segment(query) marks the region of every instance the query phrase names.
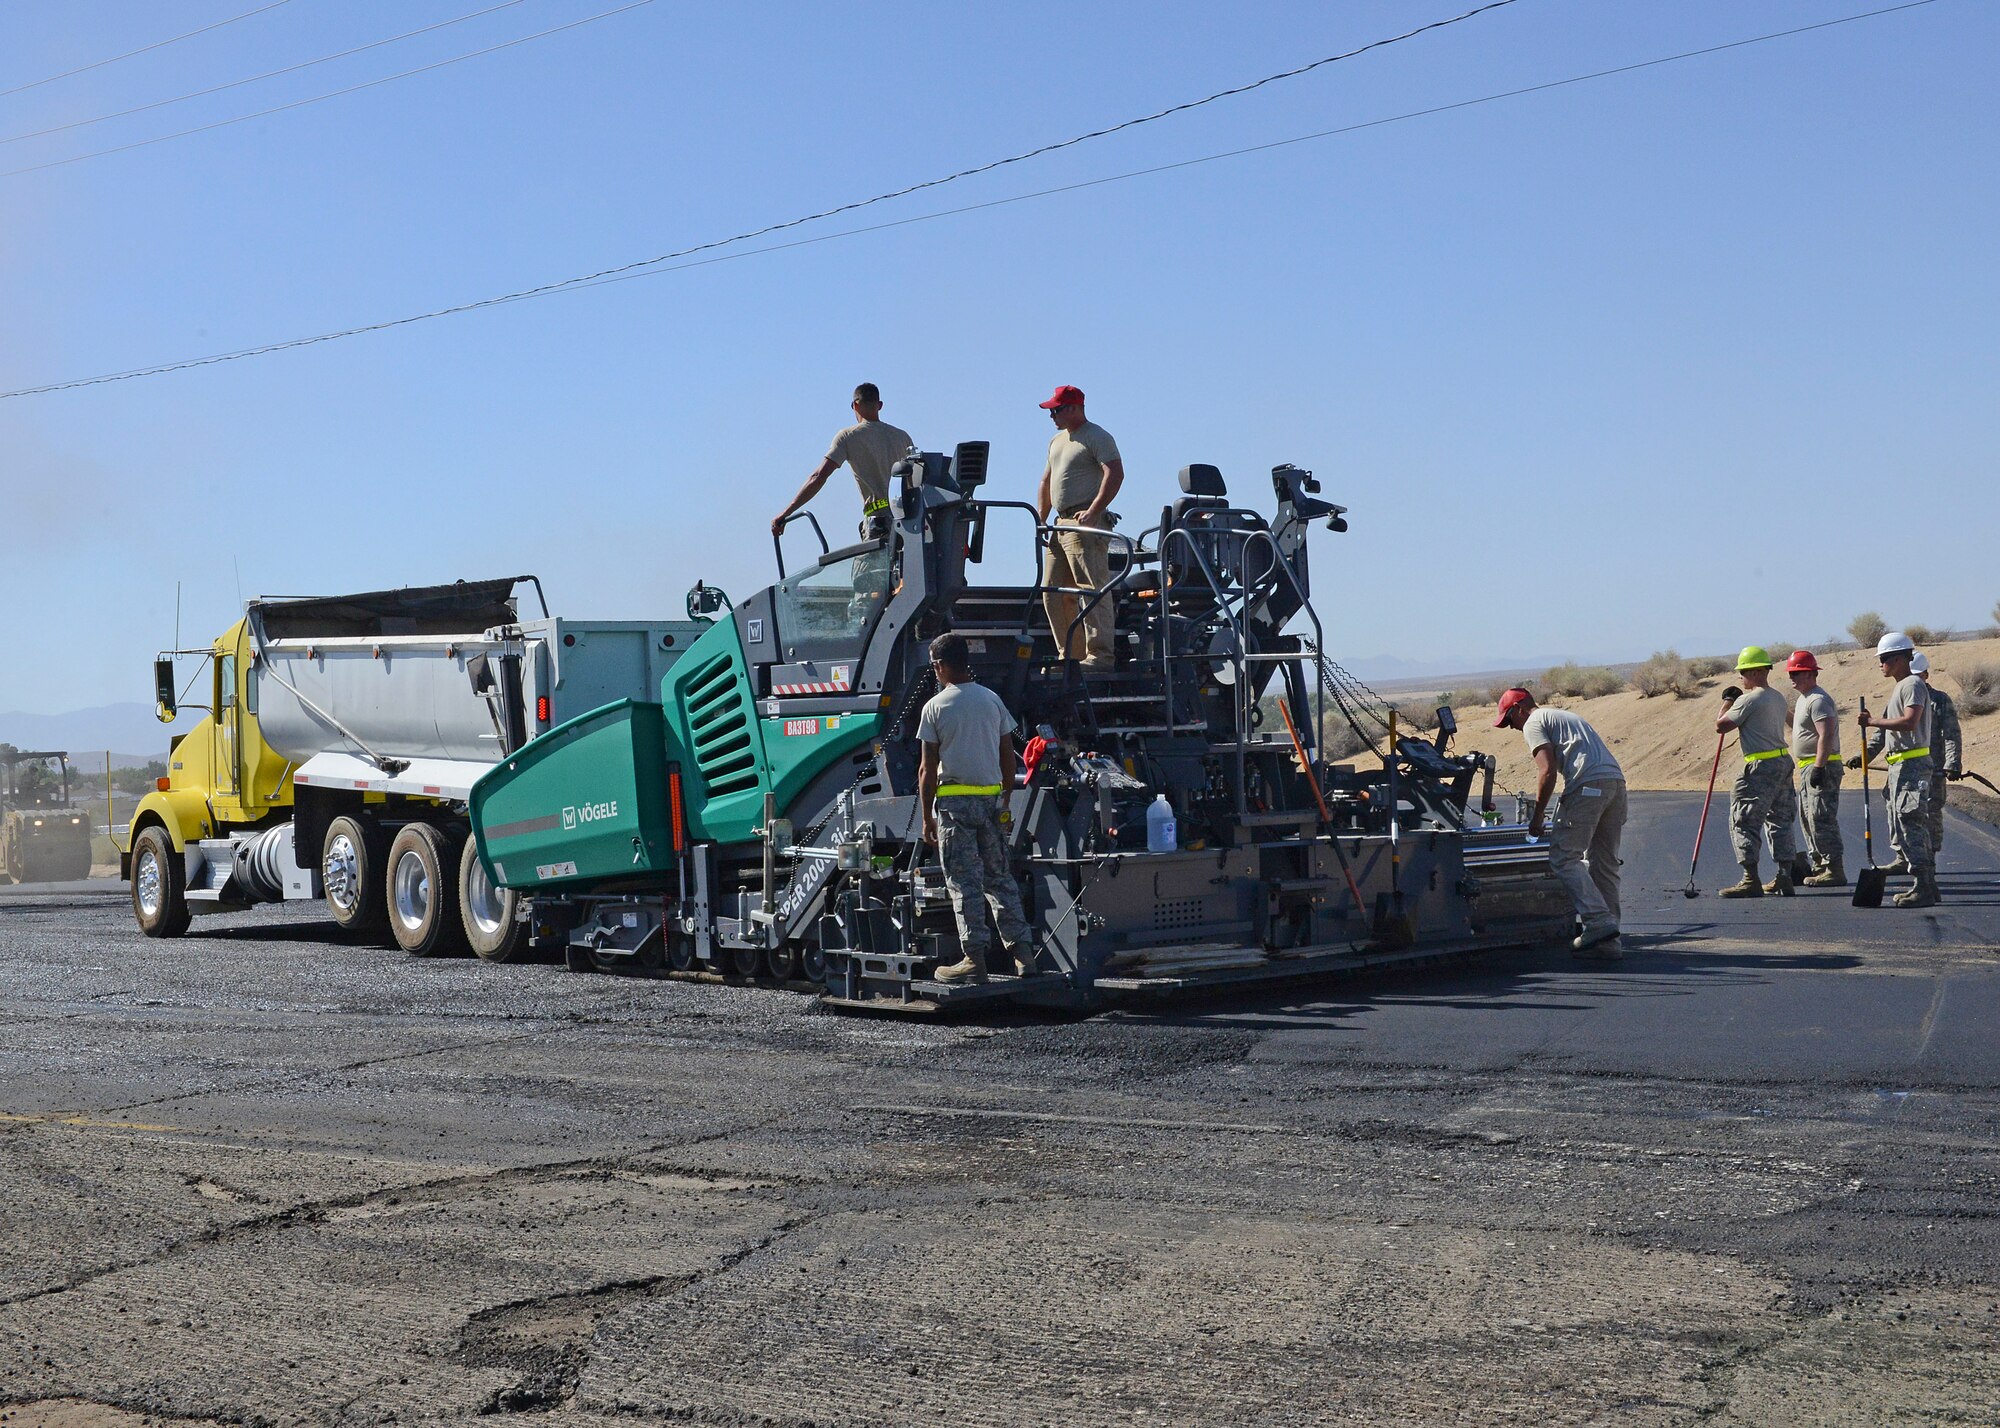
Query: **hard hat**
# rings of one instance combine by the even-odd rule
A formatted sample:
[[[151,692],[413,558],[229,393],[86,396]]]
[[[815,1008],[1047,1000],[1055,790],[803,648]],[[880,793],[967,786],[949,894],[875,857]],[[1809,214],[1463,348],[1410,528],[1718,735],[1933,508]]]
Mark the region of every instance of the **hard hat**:
[[[1793,651],[1787,659],[1785,666],[1786,672],[1818,672],[1819,665],[1812,651],[1801,648]]]
[[[1740,653],[1736,665],[1738,671],[1762,668],[1769,669],[1773,662],[1767,650],[1759,646],[1745,646]]]
[[[1878,659],[1897,653],[1909,653],[1915,650],[1914,644],[1908,635],[1899,631],[1893,631],[1883,635],[1878,643],[1877,650]]]
[[[1911,661],[1911,672],[1920,675],[1927,673],[1931,667],[1926,655],[1921,652],[1913,653]]]

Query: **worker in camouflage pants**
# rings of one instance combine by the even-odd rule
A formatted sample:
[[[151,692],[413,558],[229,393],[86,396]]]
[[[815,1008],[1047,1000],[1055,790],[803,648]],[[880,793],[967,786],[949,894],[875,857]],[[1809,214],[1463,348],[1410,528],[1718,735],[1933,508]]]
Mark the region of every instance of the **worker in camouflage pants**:
[[[1742,871],[1742,880],[1718,893],[1725,898],[1759,897],[1767,893],[1793,897],[1792,865],[1796,850],[1797,799],[1791,782],[1794,766],[1787,744],[1787,710],[1783,696],[1769,686],[1772,658],[1761,646],[1743,648],[1736,666],[1747,690],[1727,690],[1716,730],[1737,733],[1743,764],[1731,792],[1731,841]],[[1767,835],[1775,865],[1772,883],[1763,884],[1758,875],[1761,847]]]
[[[944,876],[955,910],[962,957],[934,973],[939,981],[986,980],[990,936],[986,916],[989,903],[1009,955],[1025,975],[1035,975],[1035,953],[1018,886],[1010,869],[1004,829],[1012,822],[1009,806],[1016,779],[1014,719],[999,696],[974,680],[967,640],[949,632],[932,640],[929,656],[941,690],[924,706],[917,729],[922,750],[918,788],[926,841],[939,846]]]
[[[1933,683],[1928,658],[1920,652],[1912,656],[1911,669],[1929,687],[1932,717],[1931,741],[1933,772],[1928,791],[1926,814],[1930,830],[1933,857],[1941,851],[1947,801],[1947,782],[1963,779],[1962,733],[1955,703],[1945,691]]]
[[[1818,888],[1845,887],[1848,881],[1844,868],[1844,846],[1838,820],[1842,774],[1837,708],[1831,695],[1818,684],[1819,665],[1812,651],[1800,648],[1787,658],[1785,669],[1798,696],[1793,715],[1791,753],[1799,773],[1796,792],[1810,865],[1801,885]]]
[[[1884,675],[1896,684],[1880,715],[1861,714],[1860,725],[1871,752],[1878,744],[1868,731],[1881,730],[1885,736],[1879,743],[1887,768],[1884,791],[1888,809],[1890,840],[1899,857],[1886,871],[1892,874],[1906,873],[1913,878],[1913,887],[1891,899],[1898,908],[1925,908],[1940,901],[1928,820],[1929,788],[1933,778],[1931,689],[1912,669],[1914,645],[1906,634],[1891,631],[1878,644],[1878,658]]]

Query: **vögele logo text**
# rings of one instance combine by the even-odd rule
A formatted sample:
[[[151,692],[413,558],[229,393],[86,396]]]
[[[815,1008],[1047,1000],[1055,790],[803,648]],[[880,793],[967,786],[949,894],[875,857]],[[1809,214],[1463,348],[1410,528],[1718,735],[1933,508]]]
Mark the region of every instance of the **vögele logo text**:
[[[618,817],[618,803],[614,800],[565,807],[562,812],[562,825],[565,831],[572,830],[580,823],[586,824]]]

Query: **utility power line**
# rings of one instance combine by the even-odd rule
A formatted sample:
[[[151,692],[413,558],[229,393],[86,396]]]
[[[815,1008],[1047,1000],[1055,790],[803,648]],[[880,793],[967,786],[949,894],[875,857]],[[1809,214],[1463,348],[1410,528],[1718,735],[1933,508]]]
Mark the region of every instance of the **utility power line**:
[[[719,240],[640,262],[492,297],[364,325],[232,351],[9,391],[0,391],[0,400],[47,394],[242,360],[542,297],[800,248],[1128,181],[1481,106],[1642,71],[1925,7],[1937,0],[1906,0],[1899,4],[1630,63],[1262,143],[975,203],[735,252],[693,256],[741,239]],[[758,237],[792,225],[786,224],[758,230]],[[829,212],[851,211],[862,203]]]
[[[0,172],[0,179],[71,165],[104,156],[131,151],[289,111],[363,91],[512,48],[618,15],[651,4],[654,0],[630,0],[626,4],[518,38],[341,89],[152,138]]]
[[[288,4],[292,0],[271,0],[271,2],[241,14],[117,55],[0,91],[1,99],[145,54],[247,19]]]
[[[434,31],[454,26],[522,4],[526,0],[503,0],[499,4],[335,53],[171,98],[38,130],[0,137],[0,144],[10,144],[61,133],[190,101],[335,61]]]

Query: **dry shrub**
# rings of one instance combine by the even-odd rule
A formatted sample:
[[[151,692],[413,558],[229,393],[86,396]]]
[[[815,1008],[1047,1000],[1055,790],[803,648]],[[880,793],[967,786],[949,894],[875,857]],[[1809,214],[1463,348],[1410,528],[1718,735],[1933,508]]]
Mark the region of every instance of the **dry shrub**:
[[[2000,709],[2000,664],[1982,663],[1968,668],[1957,675],[1961,691],[1957,703],[1958,707],[1965,715],[1982,715]]]
[[[1624,687],[1624,681],[1610,669],[1599,666],[1586,667],[1577,665],[1574,661],[1568,661],[1561,665],[1550,669],[1543,676],[1542,683],[1553,694],[1575,698],[1593,698],[1614,693]]]
[[[1904,632],[1919,648],[1942,642],[1942,638],[1939,632],[1926,625],[1920,624],[1910,624],[1904,627]]]
[[[1734,660],[1728,657],[1697,657],[1687,661],[1694,676],[1698,679],[1708,679],[1734,669]]]
[[[1701,690],[1702,676],[1695,671],[1695,662],[1681,657],[1674,649],[1654,653],[1635,670],[1631,678],[1632,685],[1643,698],[1669,694],[1678,699],[1692,698]]]
[[[1473,691],[1480,694],[1480,703],[1496,706],[1504,693],[1511,688],[1524,688],[1540,703],[1546,691],[1541,680],[1531,678],[1517,683],[1501,683],[1490,686],[1482,692]]]
[[[1887,623],[1877,611],[1866,611],[1855,617],[1847,626],[1848,633],[1860,647],[1872,649],[1888,631]]]

